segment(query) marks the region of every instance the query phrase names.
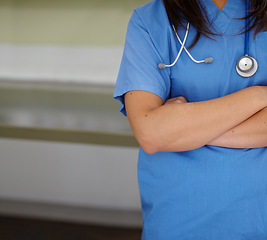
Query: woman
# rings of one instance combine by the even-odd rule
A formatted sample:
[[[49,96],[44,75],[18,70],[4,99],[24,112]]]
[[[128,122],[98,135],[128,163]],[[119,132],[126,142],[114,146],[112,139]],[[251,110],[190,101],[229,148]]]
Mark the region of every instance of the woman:
[[[143,217],[143,240],[243,240],[247,239],[258,240],[267,239],[267,73],[267,32],[263,32],[267,26],[267,0],[251,0],[248,8],[245,0],[154,0],[135,10],[129,22],[123,57],[114,95],[116,99],[121,101],[121,112],[127,115],[134,134],[140,145],[138,168],[138,175]],[[244,78],[237,73],[236,64],[239,58],[244,55],[246,16],[251,20],[249,28],[249,55],[258,61],[258,70],[253,76]],[[209,64],[193,62],[182,47],[172,27],[173,22],[179,37],[184,39],[188,22],[190,23],[185,44],[193,58],[200,60],[211,57],[215,60]],[[172,64],[182,48],[181,56],[173,67],[158,67],[159,63]]]

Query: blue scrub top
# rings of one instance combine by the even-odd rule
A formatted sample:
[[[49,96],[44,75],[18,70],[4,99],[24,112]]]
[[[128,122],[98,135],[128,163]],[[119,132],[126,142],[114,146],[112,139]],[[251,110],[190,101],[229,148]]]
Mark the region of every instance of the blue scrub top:
[[[266,240],[267,236],[267,148],[245,149],[235,149],[209,146],[205,146],[195,150],[183,152],[160,152],[149,156],[140,147],[138,166],[138,177],[143,217],[143,240]],[[219,35],[213,36],[213,40],[202,36],[190,52],[195,59],[201,60],[207,57],[213,57],[215,61],[211,64],[195,64],[183,50],[176,65],[171,68],[161,70],[156,66],[160,63],[170,64],[174,61],[180,48],[180,44],[177,40],[170,25],[162,0],[154,0],[135,10],[129,22],[124,52],[114,94],[115,99],[121,101],[121,113],[126,114],[124,106],[124,93],[133,90],[142,90],[154,93],[164,100],[178,96],[184,96],[189,102],[202,101],[221,97],[253,85],[267,85],[267,32],[261,32],[254,38],[251,30],[249,55],[257,59],[259,66],[258,72],[252,78],[242,78],[236,72],[235,68],[237,60],[244,55],[245,34],[239,34],[245,25],[245,20],[235,19],[245,16],[245,0],[228,0],[221,12],[211,0],[202,0],[207,9],[208,15],[214,29]],[[196,31],[191,25],[186,46],[190,45],[195,37]],[[180,29],[178,33],[182,40],[185,34],[185,29]]]

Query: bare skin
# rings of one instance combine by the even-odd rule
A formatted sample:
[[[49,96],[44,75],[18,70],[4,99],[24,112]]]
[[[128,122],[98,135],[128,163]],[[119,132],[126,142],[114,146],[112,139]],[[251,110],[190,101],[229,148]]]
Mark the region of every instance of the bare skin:
[[[261,86],[253,86],[220,98],[202,102],[188,103],[185,98],[181,97],[171,99],[163,103],[162,99],[155,94],[143,91],[131,91],[125,94],[125,101],[128,118],[134,134],[142,149],[149,154],[161,151],[183,151],[192,150],[208,144],[217,146],[238,148],[257,147],[267,146],[267,109],[267,87]]]
[[[219,9],[222,10],[227,1],[228,0],[212,0]]]
[[[245,121],[235,127],[231,129],[212,141],[207,144],[211,145],[232,148],[252,148],[265,147],[267,144],[267,107],[266,107],[255,114]],[[167,100],[164,104],[172,104],[187,103],[187,100],[183,97],[177,97],[172,99]]]

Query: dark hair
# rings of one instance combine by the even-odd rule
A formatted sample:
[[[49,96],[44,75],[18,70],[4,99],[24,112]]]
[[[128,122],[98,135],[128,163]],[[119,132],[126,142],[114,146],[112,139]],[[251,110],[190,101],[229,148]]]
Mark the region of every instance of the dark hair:
[[[180,27],[184,27],[182,23],[185,20],[189,22],[197,31],[197,33],[193,42],[189,48],[191,48],[196,44],[202,34],[206,37],[211,38],[211,35],[217,35],[212,29],[211,24],[208,19],[206,10],[204,6],[202,5],[201,0],[163,0],[169,20],[175,24],[176,30]],[[255,28],[255,33],[254,38],[263,28],[266,32],[267,28],[267,0],[247,0],[251,2],[250,3],[251,8],[248,14],[245,18],[250,18],[250,27],[248,30]]]

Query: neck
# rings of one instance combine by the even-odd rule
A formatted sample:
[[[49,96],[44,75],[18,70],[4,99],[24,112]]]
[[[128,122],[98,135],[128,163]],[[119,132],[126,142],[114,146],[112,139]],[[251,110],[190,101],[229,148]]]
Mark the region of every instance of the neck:
[[[217,7],[221,10],[222,10],[227,1],[228,0],[212,0]]]

